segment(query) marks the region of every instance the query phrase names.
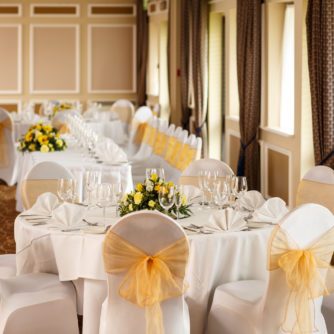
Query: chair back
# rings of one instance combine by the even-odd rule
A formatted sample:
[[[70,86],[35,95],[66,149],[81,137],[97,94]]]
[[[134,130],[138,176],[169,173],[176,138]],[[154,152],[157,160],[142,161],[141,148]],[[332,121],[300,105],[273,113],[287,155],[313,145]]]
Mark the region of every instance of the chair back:
[[[310,295],[306,295],[306,302],[303,304],[303,287],[307,287],[309,283],[306,279],[310,274],[315,283],[317,275],[326,283],[329,290],[334,288],[334,277],[328,275],[333,275],[333,270],[316,267],[317,273],[312,273],[307,264],[308,254],[313,254],[317,260],[329,264],[334,250],[334,218],[328,209],[317,204],[305,204],[296,208],[283,217],[272,233],[268,246],[267,265],[269,272],[269,278],[264,296],[261,301],[262,321],[262,332],[270,334],[278,333],[281,326],[287,331],[295,324],[296,314],[302,315],[301,322],[303,326],[309,321],[322,333],[327,333],[325,323],[321,311],[322,296],[318,294],[314,300],[314,306],[312,301],[308,299]],[[306,305],[306,310],[314,310],[315,318],[312,311],[309,320],[306,316],[305,308],[298,308],[301,305]],[[292,276],[288,275],[291,269]],[[289,284],[296,285],[291,288]],[[304,269],[300,273],[298,269]]]
[[[299,183],[297,191],[296,200],[296,206],[306,203],[316,203],[324,206],[328,208],[334,215],[334,170],[329,167],[325,166],[317,166],[312,168],[305,174],[303,178]]]
[[[4,180],[9,185],[13,185],[16,181],[16,177],[17,171],[16,164],[17,156],[15,143],[14,132],[14,124],[9,112],[1,107],[0,110],[0,179]]]
[[[199,187],[198,181],[198,177],[201,170],[218,171],[218,176],[224,178],[230,175],[234,175],[232,169],[224,162],[219,160],[213,159],[198,159],[200,160],[193,161],[182,173],[179,180],[179,184],[190,185],[194,186]]]
[[[36,201],[39,195],[46,192],[50,192],[57,195],[57,187],[58,179],[62,178],[69,179],[74,179],[73,174],[66,168],[59,164],[55,162],[46,161],[37,164],[27,173],[21,185],[21,191],[24,208],[26,210],[32,207]]]
[[[134,114],[135,109],[133,104],[128,100],[124,99],[119,99],[121,100],[118,100],[112,105],[110,110],[117,113],[121,122],[124,123],[130,124],[131,121]]]
[[[187,130],[183,130],[177,138],[177,141],[174,147],[174,152],[173,150],[172,154],[167,162],[173,167],[176,167],[176,165],[181,155],[182,150],[188,138],[188,132]]]
[[[121,263],[118,255],[111,251],[118,247],[111,243],[111,238],[113,234],[121,238],[122,242],[124,241],[140,250],[148,256],[153,256],[170,246],[182,243],[185,254],[175,254],[180,255],[187,261],[189,249],[188,242],[182,228],[169,217],[160,213],[145,210],[129,214],[119,220],[110,230],[105,239],[103,247],[103,257],[106,271],[108,274],[108,294],[106,302],[106,311],[103,318],[101,318],[100,333],[120,334],[131,333],[146,333],[146,323],[148,320],[145,316],[145,307],[139,307],[120,296],[121,291],[121,287],[129,271],[127,270],[119,270],[118,273],[110,273],[109,268],[114,266],[117,261],[121,264],[121,267],[125,267],[125,263]],[[163,321],[163,325],[166,334],[177,334],[190,333],[185,320],[186,305],[183,296],[167,299],[160,303]],[[129,256],[129,261],[131,261],[131,253],[123,255],[125,259]],[[162,288],[166,288],[164,282],[162,280]],[[185,270],[186,261],[182,267]],[[124,253],[124,247],[120,247]],[[149,297],[151,293],[146,293]]]

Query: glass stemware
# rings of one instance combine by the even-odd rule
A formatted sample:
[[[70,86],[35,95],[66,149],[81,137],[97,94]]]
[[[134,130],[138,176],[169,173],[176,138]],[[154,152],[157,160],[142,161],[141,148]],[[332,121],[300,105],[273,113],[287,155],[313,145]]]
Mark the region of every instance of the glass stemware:
[[[57,193],[60,199],[64,202],[70,199],[72,199],[73,195],[74,192],[75,194],[75,181],[72,179],[59,178],[57,184]]]
[[[210,200],[209,205],[210,207],[213,201],[213,193],[217,180],[218,172],[216,171],[205,170],[204,175],[204,188],[208,191],[210,195]]]
[[[184,195],[183,192],[183,186],[181,185],[177,186],[175,186],[175,190],[174,203],[176,207],[177,215],[177,221],[179,220],[180,208],[183,202]]]
[[[201,209],[203,209],[205,202],[205,188],[204,184],[205,172],[204,170],[200,170],[198,176],[198,184],[201,191],[202,197],[201,205]]]
[[[112,205],[113,195],[113,189],[111,184],[106,183],[102,183],[97,186],[97,202],[99,206],[103,208],[103,219],[104,225],[106,222],[106,208]]]
[[[156,168],[146,168],[146,179],[150,179],[153,174],[159,175],[158,174],[158,172]]]
[[[166,213],[167,214],[168,214],[168,210],[172,207],[174,203],[175,189],[172,185],[172,187],[161,186],[159,190],[159,203],[162,208],[165,209]]]
[[[85,172],[85,176],[84,180],[86,189],[88,194],[88,205],[92,205],[92,193],[95,189],[96,191],[97,186],[100,182],[101,178],[101,171],[97,171],[89,170]]]
[[[220,208],[218,209],[223,209],[227,199],[229,198],[230,190],[229,184],[225,181],[220,181],[222,182],[217,182],[215,185],[214,196],[215,200],[215,204]]]
[[[118,216],[118,209],[121,201],[124,195],[123,188],[122,184],[120,183],[115,183],[117,184],[113,184],[113,192],[114,202],[116,206],[116,216]]]
[[[247,191],[247,180],[245,176],[237,176],[233,178],[233,186],[232,191],[235,197],[238,199],[242,198],[242,197]],[[237,201],[237,209],[239,209],[239,205]]]

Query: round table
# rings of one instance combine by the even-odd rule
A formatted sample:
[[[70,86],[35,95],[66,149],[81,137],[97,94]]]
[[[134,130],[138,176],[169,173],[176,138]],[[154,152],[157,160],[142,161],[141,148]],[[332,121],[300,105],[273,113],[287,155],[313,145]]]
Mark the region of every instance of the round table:
[[[74,281],[78,292],[78,302],[79,312],[84,315],[83,333],[97,334],[99,329],[100,308],[106,296],[107,287],[102,258],[102,244],[105,234],[88,234],[81,231],[63,232],[58,229],[50,228],[46,225],[34,226],[18,216],[15,223],[15,238],[17,250],[17,266],[18,274],[22,274],[34,272],[48,272],[58,274],[61,281]],[[211,234],[189,233],[190,255],[186,278],[189,288],[186,294],[186,300],[189,307],[192,334],[200,334],[204,332],[208,313],[211,305],[214,289],[221,284],[238,280],[249,279],[266,279],[266,253],[267,245],[273,226],[265,228],[236,232],[219,232]],[[208,218],[212,211],[194,209],[194,216],[180,221],[183,225],[194,224],[203,224]],[[112,218],[111,223],[117,222],[117,218]]]

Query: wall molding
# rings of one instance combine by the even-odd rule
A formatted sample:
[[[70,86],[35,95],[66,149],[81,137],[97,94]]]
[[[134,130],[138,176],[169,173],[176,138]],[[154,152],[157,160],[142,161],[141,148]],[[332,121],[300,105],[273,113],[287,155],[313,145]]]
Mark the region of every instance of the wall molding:
[[[12,95],[17,94],[21,94],[22,92],[22,25],[20,24],[2,24],[1,22],[0,27],[17,27],[18,41],[17,50],[18,48],[17,57],[18,66],[17,71],[18,71],[17,76],[17,90],[0,90],[0,94],[10,94]]]
[[[88,17],[93,18],[118,18],[123,17],[121,18],[130,17],[136,17],[136,5],[134,4],[104,4],[101,3],[97,4],[88,4]],[[118,7],[131,7],[133,12],[132,14],[96,14],[92,13],[92,9],[95,7],[105,7],[109,8]]]
[[[0,99],[0,103],[1,105],[6,104],[13,105],[17,105],[17,111],[19,114],[22,110],[22,101],[18,99]]]
[[[230,158],[230,148],[231,142],[230,137],[232,136],[236,137],[240,139],[240,133],[232,129],[226,129],[225,136],[225,142],[226,140],[225,147],[226,152],[225,155],[225,162],[230,166],[231,163]]]
[[[88,24],[88,55],[88,94],[104,94],[125,93],[136,93],[136,35],[136,24]],[[133,84],[131,89],[127,90],[96,90],[92,88],[92,32],[93,28],[104,28],[121,27],[132,27],[133,50],[132,61],[133,64],[132,79]]]
[[[21,17],[22,15],[22,4],[18,3],[2,3],[1,5],[0,3],[0,7],[16,7],[18,8],[18,12],[17,14],[13,13],[0,13],[0,17],[2,18],[13,17]]]
[[[39,4],[35,3],[37,4],[31,4],[30,7],[30,16],[35,18],[44,17],[63,18],[69,18],[80,17],[80,5],[78,4],[70,3],[72,4],[47,3]],[[38,14],[34,13],[35,6],[36,7],[75,7],[76,9],[76,13],[74,14],[56,14],[52,13],[44,14]]]
[[[80,93],[80,24],[30,24],[30,37],[29,41],[30,57],[30,93],[33,94],[76,94]],[[75,90],[35,90],[34,87],[34,29],[39,27],[52,28],[71,28],[69,27],[75,28],[75,53],[76,51],[75,59]]]

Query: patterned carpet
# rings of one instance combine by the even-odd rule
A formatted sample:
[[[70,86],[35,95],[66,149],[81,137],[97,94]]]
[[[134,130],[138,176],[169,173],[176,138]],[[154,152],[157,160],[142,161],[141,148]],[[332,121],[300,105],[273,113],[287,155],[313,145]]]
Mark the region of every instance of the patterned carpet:
[[[4,182],[0,181],[0,234],[0,254],[15,253],[14,228],[14,221],[18,213],[15,209],[15,198],[16,186],[8,187]]]

